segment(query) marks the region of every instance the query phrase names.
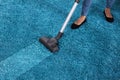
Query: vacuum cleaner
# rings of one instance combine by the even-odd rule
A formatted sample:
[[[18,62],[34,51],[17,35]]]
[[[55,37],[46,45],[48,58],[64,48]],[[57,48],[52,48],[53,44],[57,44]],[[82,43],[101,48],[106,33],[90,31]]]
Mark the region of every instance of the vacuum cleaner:
[[[53,53],[58,51],[59,49],[59,43],[58,45],[59,41],[59,40],[62,36],[66,27],[72,16],[79,2],[79,0],[75,0],[74,4],[67,17],[65,21],[62,26],[61,30],[58,32],[57,36],[52,38],[48,37],[41,37],[39,40],[44,46],[52,52],[53,52]]]

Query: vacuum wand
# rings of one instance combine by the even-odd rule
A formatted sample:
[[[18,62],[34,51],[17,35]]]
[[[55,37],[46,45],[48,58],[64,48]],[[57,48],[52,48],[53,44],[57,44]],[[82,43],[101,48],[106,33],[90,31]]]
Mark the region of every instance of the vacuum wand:
[[[62,33],[63,33],[66,27],[72,16],[78,4],[79,3],[75,2],[72,8],[65,21],[60,31]]]
[[[38,40],[47,48],[52,52],[55,52],[59,50],[58,42],[59,43],[58,41],[62,36],[65,29],[73,14],[79,2],[79,0],[75,0],[75,2],[71,10],[70,11],[70,12],[67,17],[64,23],[63,24],[63,25],[60,31],[56,37],[55,38],[43,37]]]
[[[79,2],[79,0],[75,0],[75,2],[71,10],[70,11],[70,12],[67,17],[65,21],[62,26],[61,30],[60,31],[56,37],[57,40],[61,38],[67,25],[71,18]]]

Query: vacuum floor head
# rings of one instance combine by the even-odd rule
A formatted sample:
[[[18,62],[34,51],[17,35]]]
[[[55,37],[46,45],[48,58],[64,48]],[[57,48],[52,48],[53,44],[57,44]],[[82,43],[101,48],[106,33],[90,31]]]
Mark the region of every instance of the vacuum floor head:
[[[58,41],[61,37],[69,21],[72,16],[72,15],[76,8],[79,2],[79,0],[75,0],[75,2],[71,10],[70,11],[70,12],[67,17],[64,23],[63,24],[63,25],[60,31],[56,37],[57,38],[52,38],[44,37],[40,38],[40,42],[52,52],[55,52],[59,50],[58,45]]]
[[[52,52],[55,52],[59,50],[58,46],[58,42],[56,38],[53,38],[43,37],[38,40],[48,49]]]

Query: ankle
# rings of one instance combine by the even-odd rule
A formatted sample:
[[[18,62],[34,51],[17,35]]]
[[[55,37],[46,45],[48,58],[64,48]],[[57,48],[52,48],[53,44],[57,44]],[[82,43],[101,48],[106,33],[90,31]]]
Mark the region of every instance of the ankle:
[[[81,19],[85,20],[86,18],[86,16],[80,16],[79,19]]]
[[[111,12],[110,8],[105,8],[105,13],[110,13]]]
[[[105,8],[105,11],[110,11],[110,8]]]

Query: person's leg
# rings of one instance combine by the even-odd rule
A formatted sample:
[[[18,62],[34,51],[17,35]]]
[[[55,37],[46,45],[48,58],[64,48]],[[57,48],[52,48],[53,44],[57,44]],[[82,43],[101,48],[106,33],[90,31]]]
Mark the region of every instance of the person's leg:
[[[91,7],[92,0],[84,0],[82,6],[82,10],[81,15],[75,23],[79,25],[85,20],[87,15],[89,11],[90,5]]]
[[[111,8],[115,1],[116,0],[106,0],[106,7],[104,13],[105,13],[106,19],[108,22],[113,22],[114,21],[113,17],[111,13]]]
[[[116,0],[107,0],[106,3],[106,8],[111,8],[115,1]]]
[[[87,15],[92,2],[92,0],[84,0],[82,6],[82,10],[81,15],[74,23],[74,24],[79,25],[81,25],[85,20]],[[73,25],[72,26],[73,28]]]
[[[89,10],[92,2],[92,0],[84,0],[82,5],[82,9],[81,16],[87,16]]]

